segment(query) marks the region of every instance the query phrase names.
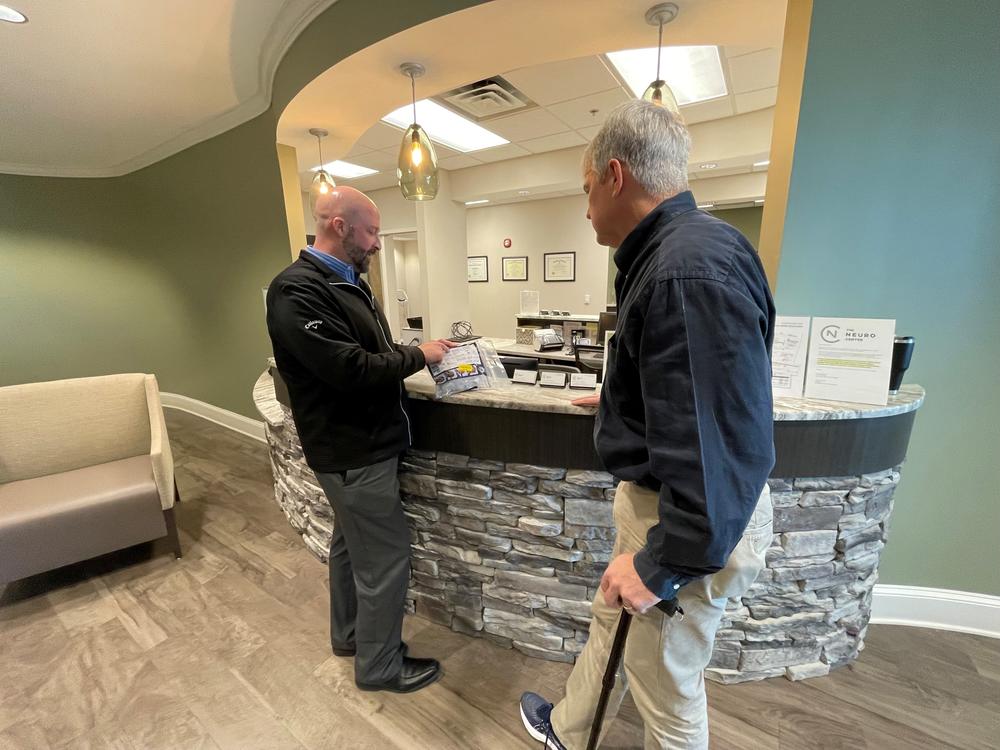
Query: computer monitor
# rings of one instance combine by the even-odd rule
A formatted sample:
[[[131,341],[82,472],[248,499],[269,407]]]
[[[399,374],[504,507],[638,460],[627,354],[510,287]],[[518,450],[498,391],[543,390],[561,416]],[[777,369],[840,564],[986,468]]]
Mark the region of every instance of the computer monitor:
[[[617,312],[601,312],[599,315],[598,330],[598,338],[597,343],[603,346],[606,336],[606,331],[615,331],[617,323]]]

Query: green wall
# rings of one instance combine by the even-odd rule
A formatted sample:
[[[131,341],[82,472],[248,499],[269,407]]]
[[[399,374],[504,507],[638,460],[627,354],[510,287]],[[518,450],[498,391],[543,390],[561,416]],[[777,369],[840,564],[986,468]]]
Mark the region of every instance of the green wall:
[[[426,20],[478,3],[468,0],[429,0],[373,4],[359,0],[338,0],[303,32],[284,57],[275,76],[271,109],[252,121],[132,174],[112,179],[66,179],[0,175],[0,385],[126,371],[148,371],[158,375],[160,387],[259,419],[249,393],[271,350],[265,328],[261,289],[288,261],[288,240],[275,145],[276,123],[282,109],[310,80],[343,58],[383,38]]]
[[[180,393],[248,415],[253,414],[249,392],[268,352],[261,288],[287,261],[287,239],[271,122],[261,118],[139,172],[116,179],[59,179],[0,175],[0,202],[6,210],[0,224],[0,309],[4,323],[0,328],[0,385],[126,371],[154,371],[163,390]],[[255,159],[240,158],[239,153],[259,153]]]
[[[762,207],[753,206],[740,208],[713,210],[709,212],[738,229],[751,243],[756,249],[759,245],[762,211]]]
[[[778,311],[785,314],[897,318],[897,333],[917,337],[913,364],[905,380],[927,388],[927,403],[919,412],[897,495],[891,534],[881,570],[881,582],[948,588],[1000,595],[1000,460],[1000,393],[996,386],[1000,365],[1000,87],[1000,6],[993,0],[954,0],[945,4],[928,0],[815,0],[777,290]]]

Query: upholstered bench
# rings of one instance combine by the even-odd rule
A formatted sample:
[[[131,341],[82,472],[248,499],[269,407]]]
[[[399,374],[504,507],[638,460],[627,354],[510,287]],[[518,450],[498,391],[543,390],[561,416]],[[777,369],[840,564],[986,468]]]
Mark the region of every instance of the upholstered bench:
[[[182,556],[172,511],[177,494],[174,480],[173,465],[155,376],[140,374],[126,374],[0,387],[0,582],[10,581],[168,535],[176,557]]]

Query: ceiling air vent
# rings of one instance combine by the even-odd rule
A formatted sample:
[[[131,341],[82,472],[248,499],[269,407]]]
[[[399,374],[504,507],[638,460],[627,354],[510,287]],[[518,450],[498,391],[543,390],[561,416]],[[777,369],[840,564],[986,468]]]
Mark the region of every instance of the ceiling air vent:
[[[525,110],[534,106],[535,104],[499,75],[443,93],[434,98],[440,103],[476,121],[480,121]]]

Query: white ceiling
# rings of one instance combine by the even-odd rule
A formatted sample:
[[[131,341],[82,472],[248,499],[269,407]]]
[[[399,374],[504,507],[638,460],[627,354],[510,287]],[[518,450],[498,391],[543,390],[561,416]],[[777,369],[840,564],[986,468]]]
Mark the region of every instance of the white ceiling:
[[[148,165],[255,117],[269,106],[273,73],[291,42],[320,12],[337,0],[5,0],[30,19],[23,25],[0,24],[0,172],[81,177],[118,176]]]
[[[30,21],[22,26],[0,25],[0,172],[62,176],[110,177],[134,171],[251,119],[268,107],[273,72],[296,35],[335,0],[142,0],[10,0]],[[316,146],[306,129],[326,126],[332,133],[323,154],[329,159],[347,156],[391,173],[400,136],[393,128],[372,127],[382,115],[409,101],[409,90],[395,68],[403,59],[425,62],[429,74],[418,82],[419,96],[439,92],[504,71],[542,106],[496,124],[514,144],[465,156],[440,148],[441,164],[451,169],[573,146],[594,135],[588,108],[605,109],[625,95],[595,53],[650,45],[656,31],[641,18],[651,0],[494,0],[410,28],[361,51],[329,69],[303,90],[282,114],[277,140],[297,147],[305,172]],[[733,95],[686,113],[690,121],[767,107],[773,99],[774,50],[780,46],[786,0],[677,0],[682,12],[665,32],[668,44],[718,44],[725,50]]]
[[[511,144],[463,154],[435,143],[440,168],[454,170],[546,152],[582,146],[595,135],[610,108],[634,96],[617,77],[601,54],[504,71],[501,75],[538,106],[526,111],[483,121],[479,124],[509,140]],[[736,46],[719,48],[729,93],[723,97],[681,108],[688,126],[770,108],[775,104],[780,53],[774,48]],[[693,130],[694,144],[690,177],[694,179],[754,171],[753,163],[766,157],[767,147],[761,148],[759,134],[742,129],[735,120],[722,138],[705,139],[707,148],[699,148],[698,128]],[[367,191],[396,185],[395,173],[402,130],[378,121],[366,130],[341,159],[380,171],[376,175],[352,179],[337,178],[338,184],[348,184]],[[314,139],[312,146],[301,145],[297,150],[301,186],[307,190],[319,160]],[[708,162],[717,163],[716,169],[703,170],[697,165]],[[426,97],[431,93],[418,91],[418,97]]]

